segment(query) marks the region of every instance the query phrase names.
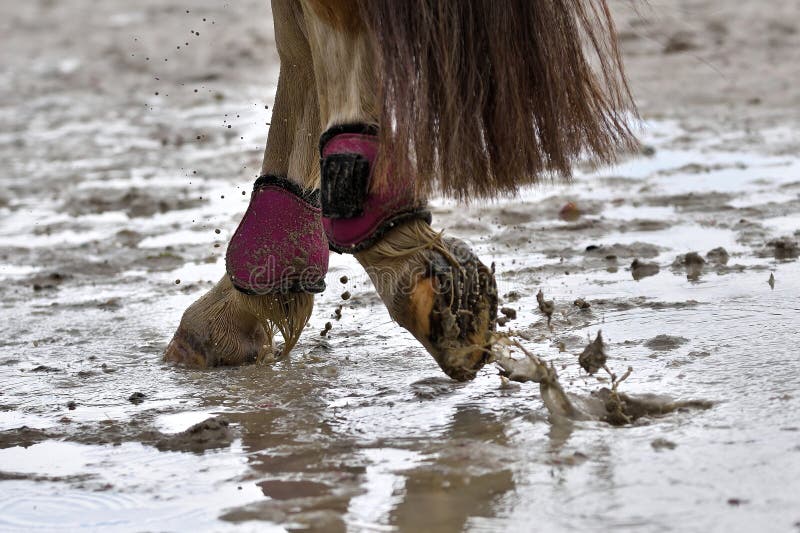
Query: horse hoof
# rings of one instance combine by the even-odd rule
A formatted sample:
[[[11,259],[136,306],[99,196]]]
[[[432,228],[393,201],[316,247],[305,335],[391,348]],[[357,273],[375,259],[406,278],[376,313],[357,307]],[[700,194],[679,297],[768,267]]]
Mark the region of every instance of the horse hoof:
[[[168,345],[164,354],[164,361],[183,366],[202,368],[209,366],[209,362],[206,351],[202,349],[202,343],[189,333],[187,329],[179,326]]]
[[[199,368],[250,363],[260,359],[263,353],[272,350],[272,342],[264,329],[252,315],[245,310],[241,302],[241,297],[232,286],[226,276],[210,291],[190,306],[184,313],[177,329],[164,354],[164,361],[186,366]]]
[[[410,305],[417,322],[423,326],[421,340],[446,374],[452,378],[460,381],[471,380],[488,359],[490,338],[495,326],[497,307],[497,292],[493,272],[482,263],[465,243],[456,239],[446,238],[442,240],[451,257],[434,250],[429,252],[427,271],[417,281],[410,294]]]
[[[251,363],[264,358],[261,353],[271,350],[271,344],[262,331],[241,331],[238,324],[232,323],[228,326],[227,331],[219,329],[213,332],[205,332],[199,335],[196,329],[185,325],[183,320],[164,352],[164,361],[183,366],[197,368],[206,368],[218,366],[227,366]]]
[[[471,380],[488,359],[490,339],[495,327],[497,308],[497,290],[493,272],[480,261],[466,244],[455,238],[443,238],[431,230],[425,222],[416,220],[397,228],[388,234],[381,243],[357,256],[367,268],[392,317],[415,336],[431,354],[445,373],[452,378],[461,381]],[[429,246],[421,246],[425,241],[419,242],[422,235],[429,240]],[[400,250],[415,250],[404,254]]]

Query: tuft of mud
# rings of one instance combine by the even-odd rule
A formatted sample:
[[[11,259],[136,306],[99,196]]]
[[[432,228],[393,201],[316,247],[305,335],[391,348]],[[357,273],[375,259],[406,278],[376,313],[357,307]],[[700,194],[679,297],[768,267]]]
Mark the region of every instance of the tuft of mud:
[[[702,274],[707,261],[698,253],[693,251],[676,257],[672,264],[673,270],[682,270],[686,272],[686,276],[688,280],[693,281],[698,280]]]
[[[634,259],[630,266],[631,273],[634,280],[638,281],[644,278],[654,276],[659,273],[660,269],[659,265],[654,262],[645,262],[638,259]]]
[[[706,261],[719,265],[727,265],[730,255],[724,247],[718,247],[709,251],[706,255]]]
[[[655,450],[671,450],[676,448],[677,444],[664,438],[657,438],[651,442],[651,447]]]
[[[20,426],[22,427],[0,432],[0,449],[9,448],[19,446],[25,448],[54,437],[51,432],[26,426]]]
[[[177,434],[163,437],[155,443],[155,447],[161,451],[188,451],[196,453],[202,453],[207,450],[227,447],[232,443],[234,436],[230,428],[230,422],[222,417],[210,418],[192,426],[186,430]]]
[[[783,237],[766,242],[766,247],[757,254],[761,257],[773,257],[777,260],[793,260],[800,257],[800,247],[795,239],[788,237]]]
[[[690,341],[684,337],[676,336],[672,336],[664,334],[660,334],[650,339],[644,343],[644,346],[655,351],[670,351],[676,349]]]

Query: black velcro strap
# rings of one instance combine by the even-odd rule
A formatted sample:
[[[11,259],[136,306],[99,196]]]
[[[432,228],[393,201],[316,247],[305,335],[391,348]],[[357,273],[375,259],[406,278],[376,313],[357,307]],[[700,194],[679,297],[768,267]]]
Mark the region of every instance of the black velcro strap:
[[[352,218],[363,215],[363,208],[369,186],[370,164],[368,160],[359,154],[331,154],[321,160],[321,194],[322,216],[330,218]]]

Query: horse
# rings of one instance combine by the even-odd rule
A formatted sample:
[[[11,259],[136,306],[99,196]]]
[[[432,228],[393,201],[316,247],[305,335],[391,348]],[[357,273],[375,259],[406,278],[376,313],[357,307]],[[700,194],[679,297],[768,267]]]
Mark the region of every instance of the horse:
[[[255,183],[249,205],[227,247],[225,276],[185,311],[164,355],[166,361],[199,367],[270,361],[277,352],[276,334],[283,336],[282,356],[292,351],[311,315],[315,294],[323,290],[330,252],[353,254],[368,274],[393,320],[413,334],[448,376],[456,380],[471,380],[488,359],[497,319],[498,298],[494,267],[483,264],[466,243],[433,229],[425,200],[435,194],[468,202],[507,196],[544,179],[569,179],[576,161],[587,156],[606,164],[637,144],[629,125],[636,111],[624,72],[613,21],[606,0],[272,0],[274,32],[281,67],[260,177]]]

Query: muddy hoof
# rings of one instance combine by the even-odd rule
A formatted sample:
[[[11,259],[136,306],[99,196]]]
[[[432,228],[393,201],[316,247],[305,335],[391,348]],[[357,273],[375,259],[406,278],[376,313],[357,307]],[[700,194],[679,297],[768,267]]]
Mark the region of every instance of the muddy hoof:
[[[185,366],[200,368],[251,363],[258,359],[260,350],[264,344],[263,335],[254,335],[249,339],[216,341],[209,335],[200,336],[190,333],[185,327],[179,327],[165,350],[164,357],[165,361]]]
[[[497,309],[497,290],[493,272],[480,261],[466,244],[457,239],[439,237],[425,222],[414,221],[408,226],[403,226],[388,234],[380,244],[356,256],[365,266],[393,318],[415,336],[431,354],[445,373],[452,378],[461,381],[472,380],[487,360],[490,338],[495,328]],[[402,253],[403,249],[415,251]],[[430,245],[424,246],[427,238]]]
[[[490,337],[495,328],[497,308],[497,292],[493,272],[482,263],[464,242],[447,237],[443,242],[451,253],[450,259],[435,251],[430,252],[427,273],[419,278],[410,296],[411,304],[419,318],[427,317],[427,334],[420,339],[445,373],[452,378],[460,381],[471,380],[487,360]]]
[[[165,361],[187,366],[203,368],[224,365],[235,365],[255,362],[265,350],[272,351],[272,343],[264,329],[254,316],[244,310],[239,297],[226,277],[210,291],[194,303],[185,311],[177,330],[167,347],[164,354]]]

